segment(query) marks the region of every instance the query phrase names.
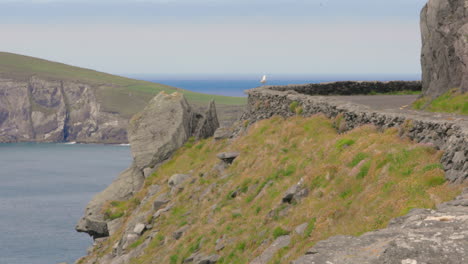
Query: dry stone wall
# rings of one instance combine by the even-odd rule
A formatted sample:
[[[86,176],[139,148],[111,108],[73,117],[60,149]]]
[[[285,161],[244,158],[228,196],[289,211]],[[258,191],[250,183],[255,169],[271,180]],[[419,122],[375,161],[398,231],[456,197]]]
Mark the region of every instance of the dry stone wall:
[[[429,144],[444,151],[441,162],[446,172],[447,179],[452,182],[463,182],[468,180],[468,119],[461,117],[443,117],[430,113],[422,113],[413,111],[403,112],[377,111],[364,106],[320,96],[313,96],[286,89],[291,86],[283,87],[262,87],[248,90],[248,104],[246,112],[243,116],[244,124],[250,124],[262,119],[266,119],[276,115],[287,117],[293,116],[298,114],[306,116],[322,113],[331,118],[336,118],[339,114],[342,121],[340,127],[343,131],[349,130],[362,125],[371,124],[383,129],[393,127],[400,127],[401,136],[405,135],[416,142]]]
[[[284,86],[267,86],[267,88],[280,91],[284,91],[293,90],[299,93],[314,95],[352,95],[363,94],[384,93],[388,93],[404,91],[422,91],[422,85],[420,81],[390,81],[386,82],[374,81],[340,81],[338,82],[317,83],[294,85],[295,84]]]

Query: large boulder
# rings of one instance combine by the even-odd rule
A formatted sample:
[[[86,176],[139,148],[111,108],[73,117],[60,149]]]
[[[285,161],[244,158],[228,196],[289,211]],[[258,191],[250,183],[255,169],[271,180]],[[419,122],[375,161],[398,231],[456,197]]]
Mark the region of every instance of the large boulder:
[[[421,58],[422,70],[422,81],[424,94],[427,96],[435,97],[453,88],[458,88],[464,92],[468,92],[468,5],[466,0],[429,0],[422,11],[421,16],[422,52]]]
[[[132,117],[128,130],[128,135],[135,166],[141,169],[149,167],[153,167],[157,164],[169,158],[174,151],[182,146],[191,135],[191,129],[193,114],[192,110],[185,98],[181,93],[168,94],[161,92],[149,102],[143,111]]]
[[[133,163],[131,167],[123,172],[116,180],[103,191],[95,196],[87,206],[84,217],[78,223],[75,229],[79,232],[85,232],[96,238],[109,236],[109,228],[104,227],[106,220],[102,211],[103,206],[106,202],[116,200],[127,200],[140,190],[144,182],[145,177],[144,172],[152,170],[166,160],[191,137],[203,138],[212,136],[219,125],[214,102],[210,103],[208,110],[203,114],[196,113],[181,93],[168,94],[161,92],[149,102],[142,112],[138,113],[131,119],[128,131],[129,140],[133,157]]]
[[[211,101],[207,110],[203,113],[197,113],[188,103],[183,94],[175,92],[170,95],[162,92],[152,99],[143,111],[137,114],[131,119],[128,131],[128,135],[130,143],[135,166],[143,170],[147,168],[152,168],[170,157],[174,151],[181,147],[191,136],[199,139],[211,137],[219,126],[215,104]]]

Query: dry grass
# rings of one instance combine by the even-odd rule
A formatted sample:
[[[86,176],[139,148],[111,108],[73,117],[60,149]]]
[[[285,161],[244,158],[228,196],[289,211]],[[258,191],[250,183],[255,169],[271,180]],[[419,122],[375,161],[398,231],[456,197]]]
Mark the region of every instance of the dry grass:
[[[251,126],[247,134],[232,142],[207,140],[185,146],[175,156],[148,179],[144,189],[135,198],[142,200],[150,184],[160,184],[163,188],[162,192],[168,191],[167,180],[174,173],[191,173],[196,181],[186,186],[182,192],[172,197],[175,207],[154,222],[154,229],[159,231],[141,257],[135,259],[130,263],[180,263],[193,252],[199,250],[207,254],[215,253],[215,241],[224,235],[231,241],[218,254],[222,256],[220,263],[247,263],[262,252],[269,243],[261,244],[264,240],[272,241],[275,237],[288,232],[293,236],[291,245],[277,254],[270,263],[287,263],[301,255],[316,242],[337,234],[354,235],[385,227],[390,219],[406,214],[412,208],[432,208],[438,203],[452,199],[460,192],[462,186],[453,186],[446,183],[439,162],[442,153],[426,146],[413,143],[398,137],[396,128],[380,133],[372,126],[364,126],[343,134],[338,134],[331,121],[322,116],[307,118],[297,116],[287,120],[277,117],[259,122]],[[281,204],[282,193],[302,179],[311,192],[305,199],[291,205]],[[241,154],[227,171],[227,176],[221,177],[212,168],[218,161],[215,156],[221,151],[238,150]],[[172,233],[186,224],[191,227],[180,240],[172,240]],[[118,233],[102,248],[94,253],[103,255],[118,240]],[[294,228],[303,223],[310,223],[303,235],[294,234]],[[152,198],[147,204],[142,204],[139,210],[151,210]],[[239,194],[232,198],[234,190]],[[130,213],[125,218],[132,217]]]

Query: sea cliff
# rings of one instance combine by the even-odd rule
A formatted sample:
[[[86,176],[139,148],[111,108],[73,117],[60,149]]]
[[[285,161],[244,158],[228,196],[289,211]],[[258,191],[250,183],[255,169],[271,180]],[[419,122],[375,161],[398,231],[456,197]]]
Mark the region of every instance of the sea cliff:
[[[86,143],[127,143],[127,138],[126,128],[128,124],[128,119],[119,114],[105,111],[98,99],[95,88],[88,84],[74,81],[50,80],[33,76],[26,81],[22,81],[0,78],[0,142],[22,142],[26,141],[43,142],[53,142],[74,141]]]

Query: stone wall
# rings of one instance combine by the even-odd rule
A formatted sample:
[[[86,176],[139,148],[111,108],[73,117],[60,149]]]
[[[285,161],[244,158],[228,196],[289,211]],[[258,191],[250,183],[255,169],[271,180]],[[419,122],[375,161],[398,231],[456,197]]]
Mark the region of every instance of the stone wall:
[[[293,90],[303,94],[316,95],[360,95],[378,93],[386,93],[404,91],[422,91],[422,85],[420,81],[391,81],[387,82],[371,81],[340,81],[338,82],[333,82],[313,84],[288,85],[286,86],[267,86],[264,88],[281,91]]]
[[[399,127],[401,136],[407,136],[416,142],[429,144],[444,151],[441,162],[446,172],[446,176],[449,181],[458,183],[468,181],[468,123],[467,119],[443,118],[428,114],[408,111],[408,113],[399,112],[377,111],[364,106],[325,97],[302,94],[286,89],[292,86],[274,87],[274,90],[269,87],[262,87],[248,90],[248,104],[246,112],[241,119],[247,122],[251,123],[277,115],[288,117],[299,114],[306,116],[322,113],[331,119],[340,115],[341,122],[340,129],[346,131],[365,124],[372,124],[383,129],[393,127]]]

